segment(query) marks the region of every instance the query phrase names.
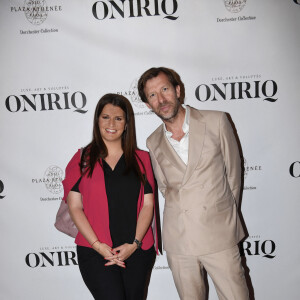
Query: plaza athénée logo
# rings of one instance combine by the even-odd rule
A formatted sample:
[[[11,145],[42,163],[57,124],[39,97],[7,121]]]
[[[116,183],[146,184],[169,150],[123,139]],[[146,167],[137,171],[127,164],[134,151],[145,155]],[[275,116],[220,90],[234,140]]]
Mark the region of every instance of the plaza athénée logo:
[[[225,7],[229,12],[233,13],[237,13],[239,12],[245,7],[247,0],[223,0],[224,2]]]
[[[262,166],[258,164],[249,164],[247,160],[243,156],[244,168],[244,188],[242,189],[247,190],[256,190],[257,188],[257,187],[250,184],[249,186],[248,182],[248,178],[249,173],[253,173],[257,174],[261,172],[262,170]],[[247,186],[246,184],[247,182]]]
[[[247,0],[223,0],[226,10],[232,14],[232,16],[228,16],[228,15],[221,17],[217,17],[216,19],[217,23],[230,22],[248,21],[252,21],[256,20],[256,16],[251,15],[244,15],[240,14],[243,9],[245,8]]]
[[[55,165],[51,165],[45,170],[44,175],[43,177],[39,178],[34,178],[31,180],[32,184],[40,184],[44,185],[47,191],[53,195],[54,196],[48,197],[46,196],[40,197],[40,201],[49,201],[62,200],[62,197],[58,195],[63,192],[63,188],[62,181],[64,178],[64,172],[60,167]]]
[[[139,96],[138,91],[137,84],[138,86],[138,79],[134,79],[136,80],[133,80],[128,90],[120,91],[116,91],[116,93],[125,97],[131,102],[134,112],[135,116],[146,115],[153,115],[154,113],[150,110],[148,109],[146,105],[141,99]]]
[[[59,29],[57,28],[38,28],[38,26],[45,25],[47,20],[51,15],[61,13],[62,11],[62,5],[56,2],[54,4],[52,0],[26,0],[20,4],[16,5],[10,7],[10,12],[16,14],[18,13],[24,16],[24,19],[28,21],[28,25],[32,25],[32,28],[24,28],[20,29],[20,34],[25,34],[27,35],[45,33],[58,33]],[[51,3],[49,6],[48,2]],[[20,2],[22,1],[17,1]]]

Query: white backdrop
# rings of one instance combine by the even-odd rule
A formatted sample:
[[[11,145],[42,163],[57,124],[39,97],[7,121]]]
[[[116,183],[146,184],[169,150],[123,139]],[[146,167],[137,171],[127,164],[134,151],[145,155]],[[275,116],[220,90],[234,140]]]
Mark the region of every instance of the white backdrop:
[[[300,67],[299,52],[300,1],[286,0],[241,0],[237,1],[223,0],[141,0],[87,1],[73,0],[3,0],[0,4],[1,77],[0,134],[0,204],[1,251],[0,260],[0,299],[92,299],[80,276],[73,240],[55,230],[53,223],[63,193],[61,182],[66,164],[77,149],[87,144],[91,140],[93,114],[96,103],[102,95],[108,92],[121,93],[129,98],[135,111],[139,147],[145,149],[145,138],[160,124],[160,120],[141,103],[136,90],[137,79],[147,69],[153,66],[164,66],[172,68],[180,74],[186,90],[186,103],[197,108],[227,111],[233,119],[240,140],[245,161],[245,175],[242,211],[249,235],[243,245],[256,300],[298,299],[300,274],[299,217],[299,199],[300,162],[298,77]],[[164,255],[157,259],[150,282],[148,299],[179,299]],[[217,299],[214,289],[210,284],[210,299]],[[164,200],[160,196],[160,208],[162,213]]]

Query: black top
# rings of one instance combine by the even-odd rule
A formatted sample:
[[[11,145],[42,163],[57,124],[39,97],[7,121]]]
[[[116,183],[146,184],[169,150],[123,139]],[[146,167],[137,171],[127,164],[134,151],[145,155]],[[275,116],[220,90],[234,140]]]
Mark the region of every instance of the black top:
[[[135,237],[137,218],[137,206],[141,183],[133,170],[125,174],[126,167],[124,153],[117,163],[113,171],[104,159],[103,161],[103,166],[106,192],[108,201],[109,215],[109,224],[110,232],[114,248],[125,243],[132,243]],[[152,188],[147,180],[144,189],[144,194],[153,193]],[[80,178],[71,190],[74,191],[79,192],[79,184],[82,178]]]

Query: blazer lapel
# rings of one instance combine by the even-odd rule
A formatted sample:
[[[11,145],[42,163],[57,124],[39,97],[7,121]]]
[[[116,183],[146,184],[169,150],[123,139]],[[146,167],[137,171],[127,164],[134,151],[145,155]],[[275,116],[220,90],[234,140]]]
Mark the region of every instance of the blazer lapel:
[[[159,134],[158,147],[160,151],[161,155],[163,155],[165,159],[166,159],[177,168],[184,174],[186,171],[186,166],[185,164],[178,155],[167,139],[165,135],[163,126],[162,124],[160,130]]]
[[[206,128],[206,124],[201,121],[201,113],[195,109],[190,107],[190,111],[189,134],[189,143],[188,158],[188,162],[185,174],[183,178],[182,185],[184,185],[188,180],[193,173],[196,167],[201,156],[204,143]]]

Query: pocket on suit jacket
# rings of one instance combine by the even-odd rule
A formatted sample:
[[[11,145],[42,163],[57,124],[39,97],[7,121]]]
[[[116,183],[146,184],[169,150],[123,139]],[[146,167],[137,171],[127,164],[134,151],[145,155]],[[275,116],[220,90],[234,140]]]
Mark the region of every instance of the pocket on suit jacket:
[[[233,205],[234,203],[233,197],[231,195],[227,197],[226,197],[221,200],[217,201],[215,205],[216,205],[216,208],[217,212],[222,212],[224,211]]]

